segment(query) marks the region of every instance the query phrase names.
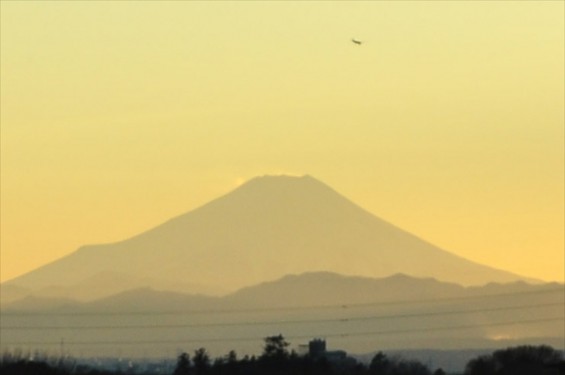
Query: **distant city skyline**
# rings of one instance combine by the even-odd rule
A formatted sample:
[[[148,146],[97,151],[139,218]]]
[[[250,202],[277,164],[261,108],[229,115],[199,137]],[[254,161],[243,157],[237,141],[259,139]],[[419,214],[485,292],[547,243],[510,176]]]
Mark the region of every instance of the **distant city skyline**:
[[[1,2],[1,132],[0,281],[6,281],[69,254],[84,245],[115,242],[126,239],[221,196],[252,177],[268,174],[313,175],[372,213],[448,251],[474,261],[528,277],[549,281],[565,281],[564,203],[564,6],[564,2],[227,2]]]

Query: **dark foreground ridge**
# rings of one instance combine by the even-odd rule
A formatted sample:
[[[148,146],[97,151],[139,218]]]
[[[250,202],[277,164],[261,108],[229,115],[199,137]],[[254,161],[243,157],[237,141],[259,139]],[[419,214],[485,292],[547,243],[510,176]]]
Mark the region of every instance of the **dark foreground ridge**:
[[[4,375],[16,375],[131,374],[154,375],[160,374],[181,375],[448,375],[442,368],[433,369],[417,360],[410,360],[389,356],[382,352],[375,354],[369,363],[362,363],[351,357],[341,350],[327,351],[325,340],[317,339],[310,341],[306,353],[300,354],[287,349],[289,344],[282,335],[265,337],[263,352],[260,356],[238,358],[235,351],[231,351],[225,356],[212,360],[204,348],[196,349],[192,356],[185,352],[180,354],[175,362],[163,361],[159,364],[153,363],[142,368],[136,367],[130,363],[122,367],[120,362],[117,367],[85,365],[68,358],[49,358],[36,355],[24,357],[21,353],[3,354],[0,364],[0,372]],[[519,346],[496,351],[488,355],[482,355],[470,360],[461,375],[565,375],[565,361],[562,353],[542,344],[541,346]]]

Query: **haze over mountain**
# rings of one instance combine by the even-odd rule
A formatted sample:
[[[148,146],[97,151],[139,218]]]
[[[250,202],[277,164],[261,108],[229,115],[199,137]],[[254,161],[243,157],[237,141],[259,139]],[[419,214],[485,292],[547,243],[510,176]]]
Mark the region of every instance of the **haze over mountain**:
[[[509,282],[524,279],[520,276],[469,261],[439,248],[371,214],[312,177],[265,176],[253,179],[222,197],[134,237],[117,243],[85,246],[63,258],[5,283],[3,288],[15,286],[28,289],[39,295],[56,296],[89,300],[137,287],[152,287],[157,289],[206,294],[221,294],[290,274],[319,271],[377,278],[402,273],[417,277],[430,277],[443,281],[465,285],[479,285],[491,282]]]
[[[220,356],[233,348],[239,353],[257,354],[264,336],[282,333],[296,346],[314,337],[327,337],[333,347],[359,353],[381,349],[433,349],[490,348],[506,345],[544,343],[563,348],[563,304],[565,300],[563,285],[555,283],[534,285],[521,282],[470,287],[401,275],[378,279],[361,277],[349,277],[327,272],[285,276],[277,280],[245,288],[223,297],[210,297],[154,290],[147,288],[132,290],[89,302],[78,302],[62,299],[46,299],[29,297],[5,306],[2,310],[2,340],[0,348],[19,346],[25,348],[29,342],[46,350],[58,348],[63,340],[73,351],[93,355],[107,355],[118,352],[141,356],[148,347],[154,353],[175,353],[181,345],[186,349],[203,346]]]

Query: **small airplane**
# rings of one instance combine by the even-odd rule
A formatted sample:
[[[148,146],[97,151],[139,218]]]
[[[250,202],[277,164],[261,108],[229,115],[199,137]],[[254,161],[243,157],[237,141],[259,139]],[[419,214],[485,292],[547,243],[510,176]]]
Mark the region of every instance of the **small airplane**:
[[[361,45],[362,43],[363,42],[354,38],[351,39],[351,40],[354,44]]]

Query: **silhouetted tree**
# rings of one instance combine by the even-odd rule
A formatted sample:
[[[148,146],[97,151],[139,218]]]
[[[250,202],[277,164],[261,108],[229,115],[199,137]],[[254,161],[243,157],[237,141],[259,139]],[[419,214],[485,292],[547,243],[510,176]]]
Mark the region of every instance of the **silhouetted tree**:
[[[495,363],[491,355],[482,355],[478,357],[469,361],[466,366],[465,373],[467,375],[473,375],[477,374],[486,375],[494,375],[496,372],[496,368]]]
[[[429,368],[420,362],[415,360],[404,360],[396,358],[392,359],[388,358],[384,353],[378,352],[371,361],[369,367],[369,374],[372,375],[431,375],[431,372]]]
[[[195,350],[193,359],[194,367],[196,375],[205,375],[209,373],[210,365],[210,359],[207,353],[205,348],[200,348]]]
[[[562,354],[548,346],[543,345],[541,346],[522,346],[495,351],[492,355],[483,355],[468,362],[465,371],[465,375],[546,375],[559,374],[559,363],[562,363]]]
[[[379,351],[373,358],[370,363],[369,368],[370,374],[375,375],[386,374],[390,368],[392,364],[391,362],[385,354]]]
[[[289,353],[287,348],[289,344],[280,333],[278,336],[269,336],[264,339],[265,343],[262,358],[276,360],[284,360],[289,357]]]
[[[392,373],[394,375],[431,375],[429,368],[420,362],[415,360],[411,360],[407,361],[403,360],[395,364]]]
[[[236,352],[232,349],[227,355],[225,359],[225,364],[227,371],[228,374],[233,375],[237,375],[239,372],[239,366]]]
[[[178,358],[176,367],[173,373],[173,375],[189,375],[191,374],[191,370],[190,357],[187,352],[184,352],[180,354]]]
[[[229,363],[233,363],[237,362],[237,355],[235,351],[233,350],[232,350],[227,354],[226,358],[226,362]]]
[[[64,375],[69,373],[61,369],[54,368],[45,362],[38,362],[23,360],[16,362],[8,363],[4,364],[4,362],[0,367],[2,375]]]

